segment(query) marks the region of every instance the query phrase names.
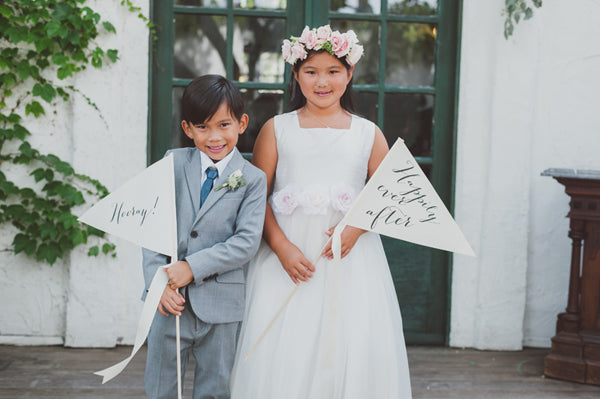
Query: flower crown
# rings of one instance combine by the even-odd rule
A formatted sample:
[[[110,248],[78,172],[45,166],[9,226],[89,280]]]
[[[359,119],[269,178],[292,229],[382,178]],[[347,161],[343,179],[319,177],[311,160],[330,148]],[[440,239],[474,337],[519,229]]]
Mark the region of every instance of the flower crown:
[[[318,28],[310,29],[307,25],[304,29],[300,37],[292,37],[283,41],[282,52],[285,62],[294,65],[297,60],[303,60],[307,58],[308,50],[324,50],[339,58],[345,57],[346,61],[351,65],[355,65],[359,60],[363,54],[364,50],[362,45],[358,44],[358,39],[354,31],[348,30],[345,34],[338,31],[332,31],[329,25],[325,25]]]

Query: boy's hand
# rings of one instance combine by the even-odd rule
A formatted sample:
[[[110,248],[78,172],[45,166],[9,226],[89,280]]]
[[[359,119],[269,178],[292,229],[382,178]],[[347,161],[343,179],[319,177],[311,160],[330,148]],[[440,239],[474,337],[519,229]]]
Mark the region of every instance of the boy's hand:
[[[179,317],[184,308],[183,304],[185,301],[183,295],[177,292],[168,285],[167,285],[164,290],[158,306],[158,312],[167,317],[169,312],[170,313]]]
[[[189,265],[186,261],[178,261],[171,266],[165,269],[169,280],[169,286],[174,290],[185,286],[191,282],[194,278],[193,273]]]
[[[343,258],[348,254],[355,244],[358,239],[366,230],[361,229],[351,226],[346,226],[342,232],[341,237],[341,258]],[[323,251],[322,256],[323,256],[329,259],[333,259],[333,252],[331,248],[331,239],[327,244]],[[336,226],[334,226],[324,233],[327,235],[332,236]]]

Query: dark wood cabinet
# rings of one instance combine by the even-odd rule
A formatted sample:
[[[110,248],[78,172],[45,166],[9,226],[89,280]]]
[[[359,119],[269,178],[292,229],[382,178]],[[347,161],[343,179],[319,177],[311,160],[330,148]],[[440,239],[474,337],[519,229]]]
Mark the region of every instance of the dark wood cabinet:
[[[590,384],[600,385],[600,171],[594,171],[563,169],[548,169],[541,174],[545,176],[551,176],[565,186],[565,191],[571,197],[569,217],[570,228],[569,235],[572,241],[568,303],[565,312],[558,315],[556,334],[552,339],[551,353],[545,358],[544,371],[545,375],[550,377]]]

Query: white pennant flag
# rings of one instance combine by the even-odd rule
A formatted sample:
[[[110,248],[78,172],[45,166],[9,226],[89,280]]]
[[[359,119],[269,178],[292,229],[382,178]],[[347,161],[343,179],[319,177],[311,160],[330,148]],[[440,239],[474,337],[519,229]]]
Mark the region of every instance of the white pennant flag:
[[[475,256],[474,252],[433,187],[404,143],[402,139],[398,139],[361,192],[344,219],[343,223],[413,243],[468,255]]]
[[[80,221],[103,231],[122,238],[156,252],[170,256],[174,262],[177,258],[177,231],[174,176],[173,153],[151,165],[112,193],[97,203],[79,218]],[[118,364],[95,373],[103,377],[103,384],[117,376],[129,363],[145,341],[162,294],[168,279],[164,267],[159,267],[151,283],[138,324],[135,340],[131,355]],[[178,371],[178,387],[180,384],[180,377]]]
[[[173,155],[172,154],[151,165],[139,174],[124,184],[118,189],[97,203],[79,218],[80,221],[103,231],[125,239],[150,250],[176,258],[176,230],[175,195],[173,165]]]

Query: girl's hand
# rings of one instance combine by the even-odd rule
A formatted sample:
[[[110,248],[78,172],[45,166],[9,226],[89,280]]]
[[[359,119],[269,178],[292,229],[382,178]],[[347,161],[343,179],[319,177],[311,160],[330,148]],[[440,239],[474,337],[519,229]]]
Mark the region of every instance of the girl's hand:
[[[277,255],[284,269],[295,284],[299,284],[300,281],[308,281],[308,279],[312,277],[312,273],[315,271],[315,267],[311,263],[295,245],[288,241],[284,247],[277,252]]]
[[[355,244],[358,239],[366,230],[361,229],[351,226],[346,226],[341,234],[341,258],[343,258],[348,254]],[[333,259],[333,253],[331,247],[331,239],[327,244],[325,248],[321,255],[329,259]],[[336,226],[334,226],[324,233],[331,237],[334,231]]]
[[[158,306],[158,312],[167,317],[169,312],[170,313],[179,317],[184,308],[183,304],[185,300],[182,294],[177,292],[167,284],[164,290]]]

